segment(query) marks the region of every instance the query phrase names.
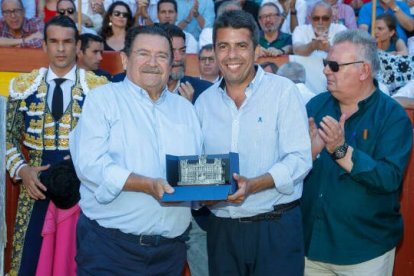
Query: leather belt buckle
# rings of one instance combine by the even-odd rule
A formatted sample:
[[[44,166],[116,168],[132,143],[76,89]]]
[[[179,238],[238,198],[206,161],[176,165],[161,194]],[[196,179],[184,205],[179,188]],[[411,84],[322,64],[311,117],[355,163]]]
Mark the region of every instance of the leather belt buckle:
[[[157,239],[155,237],[146,235],[140,235],[139,238],[139,244],[142,246],[153,246],[157,244]]]

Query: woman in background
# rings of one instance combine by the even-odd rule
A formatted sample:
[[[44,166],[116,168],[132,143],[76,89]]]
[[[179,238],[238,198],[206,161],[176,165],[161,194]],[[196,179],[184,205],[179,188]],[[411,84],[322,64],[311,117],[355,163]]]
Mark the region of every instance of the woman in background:
[[[39,0],[38,3],[37,9],[38,17],[42,19],[45,23],[47,22],[53,17],[57,15],[57,9],[56,11],[57,5],[57,1],[59,0]]]
[[[104,40],[104,50],[109,51],[121,51],[124,47],[124,43],[127,30],[132,26],[134,21],[129,6],[125,3],[121,1],[116,1],[110,5],[104,17],[101,34]]]
[[[407,47],[405,43],[402,39],[398,38],[396,31],[396,26],[397,22],[395,16],[388,14],[382,14],[376,17],[375,39],[377,40],[378,48],[395,55],[407,55],[408,51]]]

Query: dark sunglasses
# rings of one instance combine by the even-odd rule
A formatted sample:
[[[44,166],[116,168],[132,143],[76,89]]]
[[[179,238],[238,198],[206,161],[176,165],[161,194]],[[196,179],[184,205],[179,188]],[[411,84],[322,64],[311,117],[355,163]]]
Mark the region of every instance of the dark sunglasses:
[[[312,19],[314,22],[318,22],[322,20],[324,22],[328,22],[330,20],[330,16],[313,16]]]
[[[200,61],[204,62],[209,61],[210,62],[214,62],[215,60],[215,58],[213,57],[200,57]]]
[[[323,59],[323,63],[324,67],[329,66],[330,70],[333,72],[338,72],[340,68],[340,66],[344,66],[354,64],[360,63],[364,63],[364,61],[358,61],[346,63],[339,64],[339,63],[335,61],[331,61],[329,60]]]
[[[113,11],[112,15],[117,17],[121,17],[120,16],[124,18],[126,18],[130,15],[129,14],[128,12],[114,11]]]
[[[70,15],[74,14],[75,10],[74,8],[69,8],[65,9],[59,9],[58,12],[60,15],[65,15],[67,13]]]

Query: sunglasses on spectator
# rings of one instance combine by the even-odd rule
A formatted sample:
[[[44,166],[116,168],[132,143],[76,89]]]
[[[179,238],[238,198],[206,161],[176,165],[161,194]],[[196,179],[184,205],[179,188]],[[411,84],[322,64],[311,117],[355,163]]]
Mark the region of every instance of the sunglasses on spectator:
[[[112,15],[116,17],[121,17],[126,18],[130,15],[129,14],[128,12],[114,11],[113,11]]]
[[[280,14],[278,13],[273,13],[271,14],[259,15],[259,20],[272,19],[278,17],[276,16],[280,16]]]
[[[2,14],[3,14],[4,17],[9,17],[13,15],[16,16],[16,15],[20,15],[23,11],[22,9],[15,9],[11,10],[3,10]]]
[[[66,13],[70,15],[74,14],[75,10],[74,8],[69,8],[65,9],[59,9],[58,12],[60,15],[65,15]]]
[[[317,22],[321,21],[322,19],[322,22],[327,22],[329,21],[331,17],[329,16],[312,16],[312,21]]]
[[[344,66],[353,64],[364,63],[364,61],[358,61],[346,63],[339,64],[338,62],[334,61],[332,61],[324,59],[323,62],[324,67],[328,66],[332,72],[338,72],[341,66]]]
[[[204,62],[208,61],[211,62],[212,62],[216,59],[213,57],[200,57],[200,61]]]

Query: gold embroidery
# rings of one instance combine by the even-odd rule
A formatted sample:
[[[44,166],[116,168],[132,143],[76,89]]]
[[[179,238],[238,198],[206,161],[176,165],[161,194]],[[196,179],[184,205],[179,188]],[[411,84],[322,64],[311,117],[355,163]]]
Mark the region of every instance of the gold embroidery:
[[[72,111],[73,113],[77,113],[80,114],[81,112],[81,108],[78,102],[77,101],[73,101],[72,106]]]
[[[70,114],[67,113],[62,116],[61,121],[62,122],[65,124],[71,125],[70,124],[71,118]]]
[[[46,139],[45,137],[44,142],[44,144],[46,148],[56,147],[55,146],[55,139]]]
[[[31,145],[41,148],[42,146],[42,138],[31,135],[27,133],[24,133],[24,141]]]
[[[53,117],[50,113],[46,113],[44,117],[45,119],[44,118],[45,122],[45,126],[46,125],[53,123],[54,123],[54,121]]]
[[[63,127],[59,127],[59,137],[63,135],[69,135],[70,131],[70,129],[68,128]]]
[[[32,85],[39,74],[39,70],[33,70],[33,71],[29,73],[25,73],[17,76],[14,81],[13,83],[13,87],[12,87],[15,93],[23,93],[27,91],[31,85]]]
[[[59,147],[66,148],[70,147],[69,146],[69,139],[59,139]]]
[[[40,120],[31,119],[29,125],[30,128],[35,129],[40,129],[42,128],[42,124],[43,122],[44,121]]]
[[[20,103],[20,109],[26,109],[26,104],[25,100],[22,100]]]
[[[89,71],[86,71],[85,79],[89,89],[92,89],[105,84],[109,83],[109,81],[103,76],[96,76],[93,72]]]

